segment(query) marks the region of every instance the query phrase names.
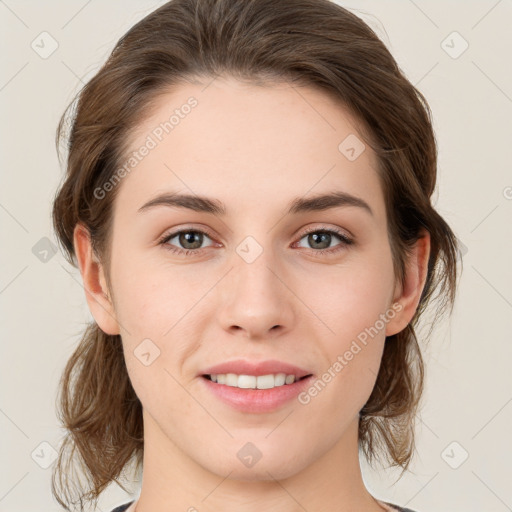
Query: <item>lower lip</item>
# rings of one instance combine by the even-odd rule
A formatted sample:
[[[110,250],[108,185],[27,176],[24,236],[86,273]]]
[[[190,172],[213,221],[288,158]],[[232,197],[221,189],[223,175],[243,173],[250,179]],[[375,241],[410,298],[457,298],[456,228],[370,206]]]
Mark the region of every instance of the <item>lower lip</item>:
[[[269,389],[245,389],[216,383],[204,377],[200,377],[208,389],[223,402],[240,411],[252,413],[262,413],[274,411],[288,402],[292,400],[309,385],[313,377],[312,375],[291,384],[287,384]]]

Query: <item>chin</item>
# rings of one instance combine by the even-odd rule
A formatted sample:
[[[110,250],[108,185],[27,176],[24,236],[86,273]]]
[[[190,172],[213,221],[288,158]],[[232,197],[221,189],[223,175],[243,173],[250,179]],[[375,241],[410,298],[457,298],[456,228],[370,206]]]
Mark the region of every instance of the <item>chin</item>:
[[[215,473],[224,478],[228,474],[230,480],[251,481],[269,481],[286,479],[293,476],[307,465],[307,461],[295,459],[286,455],[287,451],[280,449],[271,454],[265,454],[263,449],[259,451],[248,443],[236,452],[234,457],[228,457],[220,464],[215,464],[215,461],[209,460],[205,467],[209,471]]]

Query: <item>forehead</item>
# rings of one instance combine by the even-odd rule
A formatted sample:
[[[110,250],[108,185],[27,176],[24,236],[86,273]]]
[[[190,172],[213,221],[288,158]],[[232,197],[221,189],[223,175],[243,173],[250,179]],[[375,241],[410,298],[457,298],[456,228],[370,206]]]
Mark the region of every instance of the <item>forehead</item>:
[[[342,190],[364,198],[380,216],[385,210],[377,172],[377,159],[370,147],[363,142],[358,124],[346,109],[332,97],[315,88],[293,86],[287,82],[262,85],[247,84],[228,78],[218,78],[209,82],[179,84],[155,98],[147,115],[130,134],[124,165],[134,153],[138,158],[126,167],[129,171],[121,183],[120,201],[131,206],[134,211],[157,192],[171,191],[216,197],[228,206],[228,214],[252,205],[256,210],[262,206],[281,208],[292,198],[323,193],[330,190]]]

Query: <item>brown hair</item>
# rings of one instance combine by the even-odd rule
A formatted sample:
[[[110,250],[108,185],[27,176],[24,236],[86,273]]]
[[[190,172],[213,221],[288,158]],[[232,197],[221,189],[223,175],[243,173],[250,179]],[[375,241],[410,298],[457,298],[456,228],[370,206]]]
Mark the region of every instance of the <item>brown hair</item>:
[[[119,186],[99,200],[93,191],[107,182],[124,159],[130,133],[149,115],[155,98],[181,82],[224,75],[254,83],[288,82],[318,88],[340,101],[358,120],[365,141],[378,155],[379,174],[385,198],[395,275],[403,281],[406,256],[425,228],[432,236],[427,278],[415,316],[403,331],[386,339],[381,366],[373,392],[360,414],[359,443],[369,462],[384,457],[393,465],[407,469],[414,450],[414,420],[423,388],[424,367],[414,328],[429,303],[436,303],[435,320],[449,308],[451,313],[456,293],[458,246],[454,233],[432,205],[430,199],[436,186],[437,150],[429,106],[420,92],[407,80],[390,53],[369,26],[351,12],[328,0],[171,0],[142,19],[120,39],[106,62],[63,113],[57,131],[57,144],[59,148],[69,110],[78,101],[70,125],[66,174],[53,204],[53,224],[68,261],[76,267],[72,235],[77,222],[88,228],[94,249],[105,268],[109,285],[109,246],[113,203]],[[59,418],[67,431],[53,475],[52,492],[63,507],[76,503],[71,489],[74,483],[81,509],[84,501],[96,500],[113,480],[124,489],[118,478],[132,459],[141,467],[143,450],[142,406],[131,385],[124,360],[120,335],[106,335],[94,322],[89,325],[65,369],[60,384]],[[86,486],[71,476],[70,470],[75,452],[88,480]]]

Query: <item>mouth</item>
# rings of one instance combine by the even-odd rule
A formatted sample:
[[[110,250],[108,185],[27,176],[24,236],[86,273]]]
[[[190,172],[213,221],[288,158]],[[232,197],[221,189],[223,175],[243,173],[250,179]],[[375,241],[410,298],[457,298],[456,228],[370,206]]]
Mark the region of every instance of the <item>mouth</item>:
[[[310,386],[314,378],[313,374],[307,374],[296,379],[296,375],[282,373],[261,375],[231,374],[200,374],[200,381],[204,383],[205,392],[225,406],[227,405],[231,409],[245,414],[249,413],[256,414],[271,413],[284,407],[293,405],[298,395]]]
[[[201,377],[214,383],[241,389],[272,389],[278,387],[287,386],[309,378],[313,374],[308,374],[301,377],[294,374],[287,374],[279,371],[279,373],[262,375],[253,375],[229,373],[223,374],[203,374]]]
[[[214,398],[236,410],[247,413],[260,413],[271,412],[286,405],[291,403],[294,398],[310,384],[314,377],[313,373],[301,367],[280,360],[269,360],[259,361],[244,359],[239,359],[224,362],[220,364],[203,369],[197,376],[204,385],[207,393],[211,393]]]

